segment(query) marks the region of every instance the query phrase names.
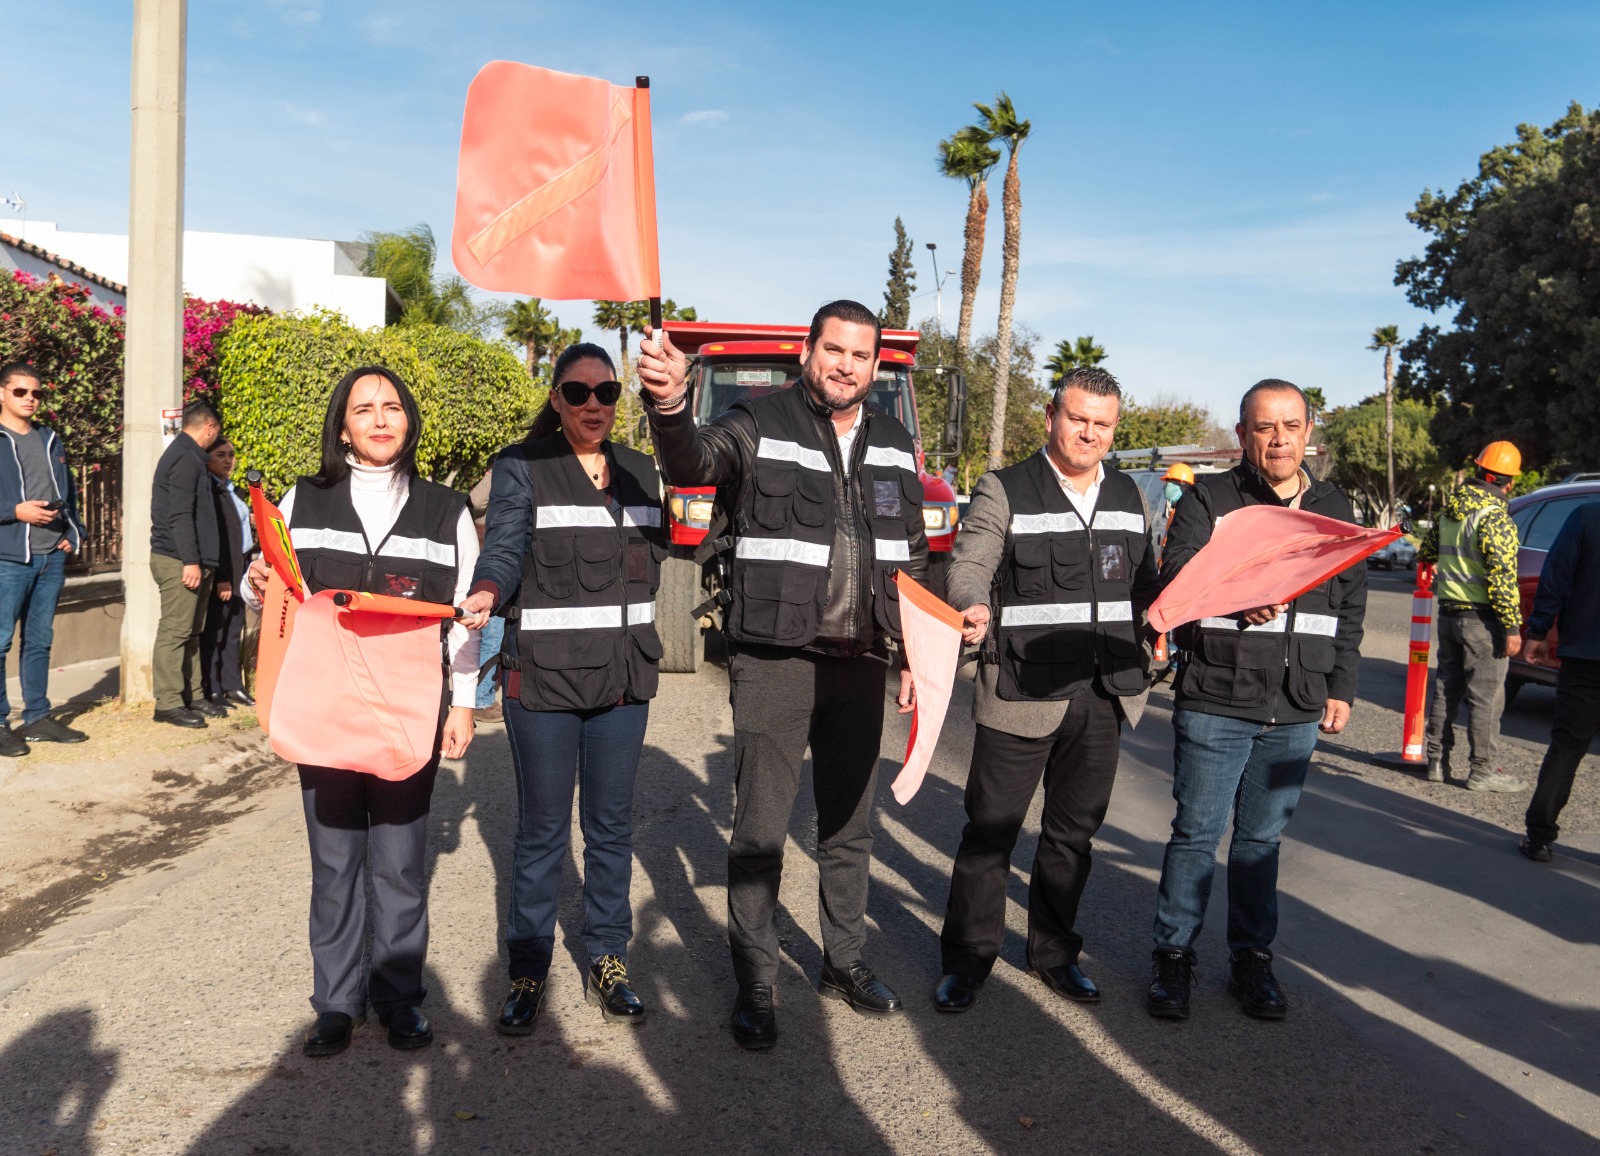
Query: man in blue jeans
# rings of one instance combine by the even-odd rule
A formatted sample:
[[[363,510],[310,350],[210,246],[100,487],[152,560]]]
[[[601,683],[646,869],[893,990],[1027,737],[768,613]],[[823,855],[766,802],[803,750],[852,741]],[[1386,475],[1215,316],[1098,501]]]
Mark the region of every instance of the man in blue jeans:
[[[1154,929],[1154,972],[1146,1003],[1151,1016],[1185,1020],[1189,1012],[1195,954],[1214,875],[1216,849],[1231,816],[1235,828],[1228,854],[1229,990],[1252,1017],[1282,1020],[1288,1004],[1271,968],[1276,930],[1279,839],[1299,800],[1319,731],[1336,735],[1346,726],[1355,692],[1366,595],[1364,568],[1357,565],[1288,603],[1189,624],[1176,631],[1176,641],[1191,653],[1176,687],[1174,797],[1178,805],[1164,859]],[[1354,522],[1349,502],[1332,484],[1311,479],[1302,464],[1312,421],[1304,391],[1286,381],[1270,378],[1251,387],[1242,398],[1237,434],[1244,454],[1240,465],[1227,473],[1202,476],[1176,506],[1162,558],[1162,580],[1169,583],[1208,541],[1217,518],[1250,504],[1277,504]]]
[[[15,757],[28,753],[30,741],[81,742],[88,737],[51,717],[47,690],[55,611],[64,582],[65,555],[81,546],[82,532],[77,515],[75,493],[61,440],[53,430],[32,423],[44,392],[40,372],[25,361],[0,365],[0,433],[6,448],[0,451],[0,755]],[[5,659],[21,626],[20,677],[24,699],[21,725],[16,732],[9,727],[10,703],[6,688]]]

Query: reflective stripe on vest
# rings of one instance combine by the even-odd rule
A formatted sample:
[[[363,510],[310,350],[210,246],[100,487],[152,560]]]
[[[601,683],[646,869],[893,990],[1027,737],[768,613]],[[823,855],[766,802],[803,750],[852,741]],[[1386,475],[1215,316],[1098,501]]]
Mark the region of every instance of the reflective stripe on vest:
[[[1006,606],[1002,608],[1001,625],[1007,627],[1027,627],[1031,626],[1099,622],[1131,622],[1133,618],[1132,602],[1120,602],[1039,604]]]
[[[1095,513],[1093,520],[1093,530],[1124,531],[1132,533],[1142,533],[1146,530],[1144,520],[1140,515],[1124,511],[1106,511]]]
[[[863,466],[896,467],[913,474],[917,472],[915,461],[910,453],[892,447],[870,446],[865,451]]]
[[[1239,632],[1242,625],[1244,632],[1284,633],[1288,628],[1288,619],[1286,615],[1281,615],[1274,619],[1260,625],[1244,625],[1237,619],[1222,617],[1210,617],[1201,619],[1198,624],[1201,628]],[[1331,638],[1336,636],[1338,623],[1337,616],[1296,612],[1293,633]]]
[[[737,540],[736,557],[743,560],[787,562],[816,567],[824,567],[828,565],[831,552],[831,545],[805,542],[797,539],[777,538],[741,537]]]
[[[453,567],[456,563],[456,552],[454,543],[444,543],[421,538],[397,537],[392,536],[379,545],[378,556],[388,556],[424,560],[437,565]]]
[[[874,551],[875,559],[880,562],[895,561],[909,561],[909,543],[903,540],[875,538],[874,543]]]
[[[644,527],[659,528],[661,524],[661,509],[656,506],[628,506],[623,509],[623,527]]]
[[[1082,521],[1074,512],[1058,512],[1056,513],[1022,514],[1013,514],[1011,524],[1011,532],[1014,536],[1019,535],[1059,533],[1081,531],[1085,528]]]
[[[772,460],[791,462],[812,470],[832,474],[832,467],[824,453],[802,446],[797,442],[761,437],[758,446],[756,457]]]
[[[537,506],[535,513],[535,527],[541,529],[575,527],[615,528],[616,524],[612,516],[605,506],[589,505],[562,505],[558,506]]]
[[[526,631],[582,630],[587,629],[619,629],[622,624],[622,607],[615,605],[610,606],[539,608],[524,609],[521,613],[521,628]],[[655,603],[630,603],[627,608],[627,624],[633,627],[655,621]]]
[[[1442,602],[1488,604],[1488,588],[1485,562],[1477,546],[1477,527],[1484,509],[1471,512],[1465,520],[1459,522],[1446,518],[1440,518],[1439,558],[1436,567],[1435,595]]]
[[[296,550],[327,549],[362,555],[369,551],[363,534],[327,528],[292,527],[290,531],[291,542]]]
[[[1295,617],[1293,633],[1332,638],[1336,636],[1338,621],[1337,616],[1297,612]]]

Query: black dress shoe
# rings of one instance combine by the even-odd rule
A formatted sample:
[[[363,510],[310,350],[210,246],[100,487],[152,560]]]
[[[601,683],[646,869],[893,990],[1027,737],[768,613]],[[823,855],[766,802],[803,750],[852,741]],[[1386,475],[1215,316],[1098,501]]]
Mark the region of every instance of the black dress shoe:
[[[1519,845],[1520,852],[1527,858],[1533,861],[1543,863],[1552,862],[1552,849],[1550,843],[1535,839],[1530,836],[1522,840]]]
[[[1098,987],[1073,963],[1044,968],[1030,969],[1031,974],[1038,978],[1050,989],[1063,997],[1079,1002],[1098,1002],[1101,997]]]
[[[1252,948],[1235,954],[1231,961],[1232,974],[1228,986],[1229,993],[1237,998],[1246,1013],[1256,1018],[1267,1020],[1282,1020],[1287,1014],[1287,1001],[1272,972],[1272,953],[1266,949]]]
[[[936,988],[934,995],[935,1006],[939,1012],[952,1014],[965,1012],[973,1006],[977,991],[982,981],[968,976],[953,974],[943,976]]]
[[[1147,993],[1147,1010],[1153,1017],[1166,1019],[1183,1020],[1189,1017],[1191,992],[1193,981],[1194,956],[1186,950],[1165,948],[1154,951],[1153,978]]]
[[[517,977],[512,980],[511,990],[503,1006],[495,1028],[500,1034],[510,1036],[524,1036],[532,1033],[544,1001],[548,982],[546,977]]]
[[[203,716],[210,718],[226,718],[229,712],[228,708],[202,698],[191,703],[189,709]]]
[[[1442,759],[1438,758],[1428,759],[1426,771],[1426,781],[1433,783],[1443,783],[1447,781],[1448,776]]]
[[[234,704],[220,693],[219,694],[208,696],[206,700],[210,705],[218,708],[226,713],[230,712]]]
[[[418,1005],[405,1005],[391,1010],[384,1021],[387,1028],[387,1039],[391,1047],[401,1050],[409,1050],[424,1047],[433,1041],[434,1036],[429,1022]]]
[[[204,716],[199,712],[193,709],[185,707],[168,710],[156,710],[153,715],[154,721],[192,729],[202,729],[208,725]]]
[[[28,743],[43,742],[51,742],[71,744],[87,741],[89,736],[85,733],[69,727],[49,715],[45,715],[31,723],[23,725],[17,732]]]
[[[221,697],[229,702],[248,707],[256,706],[256,700],[246,691],[242,689],[224,691]]]
[[[646,1017],[646,1009],[629,983],[626,966],[617,955],[606,955],[593,963],[586,977],[585,988],[586,1002],[599,1006],[605,1022],[641,1025]]]
[[[8,725],[0,724],[0,756],[13,757],[20,757],[29,754],[29,745],[23,737],[10,729]]]
[[[328,1056],[340,1053],[348,1047],[354,1029],[365,1024],[365,1016],[355,1017],[340,1012],[325,1012],[319,1014],[313,1025],[306,1034],[302,1048],[303,1054],[310,1057]]]
[[[777,1037],[772,985],[756,983],[740,986],[732,1017],[732,1029],[736,1043],[748,1050],[765,1050],[774,1047]]]
[[[886,1015],[900,1012],[903,1007],[902,1001],[888,985],[877,978],[872,970],[860,960],[856,960],[845,969],[837,969],[825,962],[821,974],[822,990],[836,993],[856,1011],[867,1014]]]

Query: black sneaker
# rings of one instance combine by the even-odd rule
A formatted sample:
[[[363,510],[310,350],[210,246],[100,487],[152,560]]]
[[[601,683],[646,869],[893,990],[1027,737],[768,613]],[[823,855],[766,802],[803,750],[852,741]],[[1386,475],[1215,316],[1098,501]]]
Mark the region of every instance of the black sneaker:
[[[41,742],[78,743],[86,741],[89,737],[86,733],[70,728],[51,716],[46,715],[20,728],[18,732],[28,743]]]
[[[1153,978],[1147,993],[1147,1010],[1154,1018],[1183,1020],[1188,1018],[1193,980],[1194,955],[1185,949],[1163,948],[1153,953]]]
[[[1520,852],[1527,858],[1535,862],[1548,863],[1552,860],[1551,844],[1529,836],[1521,841],[1519,847]]]
[[[1233,995],[1247,1014],[1263,1020],[1282,1020],[1287,1014],[1287,1000],[1272,972],[1273,955],[1268,949],[1252,948],[1234,954],[1231,960],[1231,976],[1228,986],[1229,993]]]
[[[27,741],[5,724],[0,724],[0,756],[11,757],[18,757],[28,754],[29,746]]]

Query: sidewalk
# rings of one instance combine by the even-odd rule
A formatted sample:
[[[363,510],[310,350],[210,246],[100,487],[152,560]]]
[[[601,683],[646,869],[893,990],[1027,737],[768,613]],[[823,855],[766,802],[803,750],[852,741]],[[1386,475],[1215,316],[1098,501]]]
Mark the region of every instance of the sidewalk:
[[[116,696],[119,691],[120,657],[111,657],[51,668],[48,691],[53,710],[68,706],[77,707],[92,704],[102,699]],[[12,707],[14,723],[20,721],[23,699],[20,681],[14,674],[6,682],[8,700]]]

